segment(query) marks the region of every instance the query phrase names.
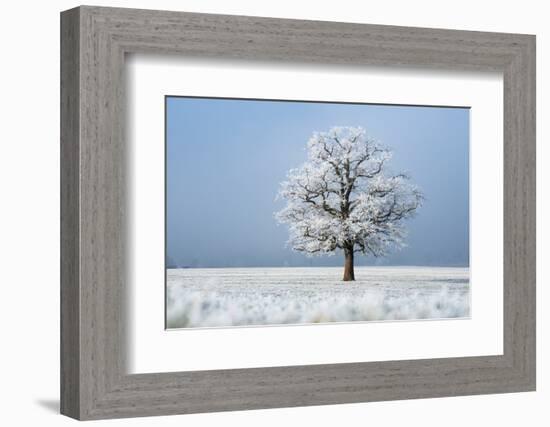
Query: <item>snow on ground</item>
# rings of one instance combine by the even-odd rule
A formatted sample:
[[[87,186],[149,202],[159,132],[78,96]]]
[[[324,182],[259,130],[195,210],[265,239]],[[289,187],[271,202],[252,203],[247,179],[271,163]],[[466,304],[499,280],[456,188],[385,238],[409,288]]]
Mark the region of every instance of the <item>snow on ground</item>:
[[[204,269],[168,269],[167,274],[167,328],[173,328],[314,323],[468,317],[470,312],[469,283],[469,268],[428,267],[355,267],[356,282],[341,282],[342,268],[323,267],[319,268],[226,268]]]

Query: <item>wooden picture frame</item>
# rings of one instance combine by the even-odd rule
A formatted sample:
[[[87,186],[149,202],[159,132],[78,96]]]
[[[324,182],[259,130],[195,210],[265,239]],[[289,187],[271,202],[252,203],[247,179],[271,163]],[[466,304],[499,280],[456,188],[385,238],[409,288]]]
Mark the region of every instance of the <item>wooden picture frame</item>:
[[[529,35],[493,33],[324,22],[81,6],[61,13],[61,413],[80,420],[237,410],[526,391],[535,390],[535,36]],[[124,78],[125,53],[163,53],[203,57],[236,58],[355,65],[411,66],[455,70],[486,70],[503,72],[504,86],[504,355],[432,359],[127,375],[126,368],[125,280],[126,276]]]

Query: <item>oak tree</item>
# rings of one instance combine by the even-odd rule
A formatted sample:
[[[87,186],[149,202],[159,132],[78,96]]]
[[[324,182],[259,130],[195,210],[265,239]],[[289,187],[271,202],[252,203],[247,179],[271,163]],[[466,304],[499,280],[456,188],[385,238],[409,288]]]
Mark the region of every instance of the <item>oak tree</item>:
[[[333,127],[327,132],[316,132],[309,140],[307,146],[307,161],[299,168],[290,170],[286,180],[281,185],[278,196],[286,200],[286,207],[276,213],[276,218],[289,227],[289,244],[294,250],[311,255],[332,255],[340,251],[345,257],[343,281],[355,281],[354,266],[354,254],[359,253],[378,257],[386,255],[391,248],[403,246],[405,234],[404,220],[410,217],[417,211],[423,199],[421,192],[411,181],[405,173],[390,173],[388,166],[392,152],[378,141],[368,136],[362,127]]]

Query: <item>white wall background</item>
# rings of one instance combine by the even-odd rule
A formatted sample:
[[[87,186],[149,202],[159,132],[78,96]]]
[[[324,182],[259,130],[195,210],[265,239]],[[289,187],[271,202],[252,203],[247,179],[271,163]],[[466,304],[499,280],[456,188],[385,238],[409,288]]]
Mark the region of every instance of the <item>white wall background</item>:
[[[1,24],[2,56],[0,87],[0,192],[2,200],[0,211],[0,312],[2,328],[0,358],[3,371],[0,377],[1,425],[67,425],[73,421],[58,414],[59,350],[59,11],[76,6],[79,2],[58,0],[48,2],[28,1],[3,3]],[[549,125],[543,121],[550,115],[548,80],[550,73],[550,30],[545,2],[532,0],[518,2],[466,0],[449,2],[423,0],[407,1],[364,2],[345,0],[335,2],[283,0],[261,1],[246,0],[124,1],[95,1],[99,5],[310,19],[537,34],[538,114],[538,350],[538,392],[526,393],[299,408],[108,421],[109,425],[132,426],[159,425],[216,426],[220,425],[263,426],[298,425],[332,426],[336,425],[435,426],[495,425],[500,426],[544,426],[549,424],[550,374],[547,363],[550,338],[548,331],[550,295],[544,284],[550,280],[550,271],[544,264],[549,254],[548,223],[543,220],[550,215],[547,184],[550,178],[550,169],[543,166],[550,161],[548,144]]]

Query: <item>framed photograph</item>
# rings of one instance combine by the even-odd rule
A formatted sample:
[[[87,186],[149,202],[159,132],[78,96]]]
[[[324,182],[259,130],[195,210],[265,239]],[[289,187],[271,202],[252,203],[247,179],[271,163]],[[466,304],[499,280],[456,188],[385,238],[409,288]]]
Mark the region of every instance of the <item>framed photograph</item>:
[[[469,108],[461,107],[378,105],[301,101],[204,98],[166,96],[166,244],[167,251],[166,328],[217,327],[362,321],[436,319],[469,317]],[[385,141],[391,141],[392,150],[363,126],[367,126]],[[421,185],[412,182],[413,176],[422,181]]]
[[[535,390],[535,36],[477,32],[82,6],[61,13],[61,412],[81,420],[527,391]]]

